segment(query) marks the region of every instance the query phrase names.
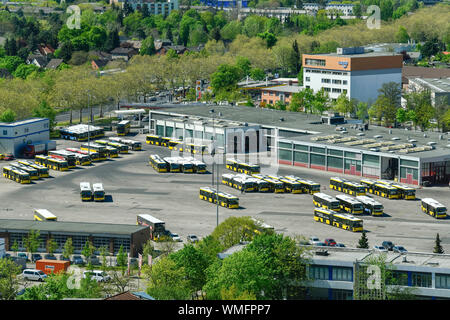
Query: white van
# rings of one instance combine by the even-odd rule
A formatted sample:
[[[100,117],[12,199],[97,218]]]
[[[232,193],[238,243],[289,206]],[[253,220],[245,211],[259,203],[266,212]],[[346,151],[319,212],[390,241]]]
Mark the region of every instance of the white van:
[[[35,269],[25,269],[22,274],[24,279],[28,280],[39,281],[43,281],[47,276],[43,271]]]
[[[89,277],[92,279],[97,281],[98,282],[106,282],[110,280],[111,278],[106,272],[99,270],[95,270],[91,271],[84,271],[83,274],[83,278],[85,278]]]

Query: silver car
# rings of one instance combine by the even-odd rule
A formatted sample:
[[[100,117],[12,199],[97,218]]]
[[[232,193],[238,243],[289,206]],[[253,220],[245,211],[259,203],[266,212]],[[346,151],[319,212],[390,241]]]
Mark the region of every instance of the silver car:
[[[26,280],[39,281],[43,281],[47,276],[43,271],[35,269],[25,269],[22,274],[24,279]]]

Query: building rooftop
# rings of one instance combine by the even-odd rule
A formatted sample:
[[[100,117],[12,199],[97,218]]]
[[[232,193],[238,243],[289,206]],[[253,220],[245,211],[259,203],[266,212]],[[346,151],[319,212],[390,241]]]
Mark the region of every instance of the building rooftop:
[[[369,125],[367,131],[362,131],[349,119],[347,124],[329,125],[321,123],[321,116],[308,114],[300,112],[293,112],[268,109],[244,107],[209,105],[205,104],[164,108],[157,110],[168,114],[160,117],[165,118],[169,115],[180,117],[184,115],[201,117],[208,120],[209,109],[214,109],[216,114],[221,113],[220,119],[244,123],[246,122],[250,125],[260,125],[264,128],[279,128],[280,139],[286,139],[295,141],[322,144],[353,149],[357,152],[363,150],[369,151],[368,145],[370,141],[366,143],[366,148],[363,144],[353,143],[357,140],[371,139],[375,142],[384,142],[377,153],[392,156],[393,154],[418,158],[429,158],[446,156],[450,161],[450,144],[449,135],[436,132],[425,132],[393,128],[392,129],[378,126]],[[416,144],[416,147],[423,146],[428,150],[406,153],[400,152],[397,145],[408,144]],[[330,135],[337,135],[349,139],[343,141],[336,139],[323,139],[317,142],[316,138]],[[338,126],[346,129],[345,133],[336,130]],[[390,145],[390,150],[384,151],[380,149]]]
[[[0,126],[8,126],[13,127],[18,126],[35,122],[41,121],[48,120],[47,118],[29,118],[31,119],[22,120],[9,123],[1,122],[0,121]]]
[[[403,66],[402,71],[402,76],[406,77],[407,78],[414,77],[414,78],[418,77],[425,78],[445,78],[450,77],[450,68],[435,68],[421,67],[407,66]]]
[[[443,93],[446,92],[450,92],[450,77],[446,78],[440,78],[442,79],[434,78],[410,78],[410,80],[427,87],[432,91],[435,92],[439,92]]]
[[[362,53],[346,54],[339,54],[335,52],[333,53],[311,54],[313,55],[320,56],[345,57],[350,58],[368,57],[395,56],[400,55],[394,52],[366,52]]]
[[[64,232],[86,234],[105,234],[128,235],[146,228],[145,226],[131,225],[120,224],[98,223],[73,222],[49,221],[19,220],[20,219],[0,219],[0,231],[13,230],[39,230],[41,233],[46,232]]]
[[[265,91],[284,92],[293,93],[297,93],[303,90],[305,88],[301,86],[296,86],[282,85],[284,86],[280,86],[264,88],[262,89]]]

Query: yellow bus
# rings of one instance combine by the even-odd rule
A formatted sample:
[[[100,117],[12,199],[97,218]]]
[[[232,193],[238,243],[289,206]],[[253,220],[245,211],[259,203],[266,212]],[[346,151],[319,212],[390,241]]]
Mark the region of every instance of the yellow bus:
[[[261,173],[260,172],[260,166],[255,164],[245,163],[239,163],[238,166],[238,172],[250,175],[257,174]]]
[[[284,183],[276,179],[271,178],[261,174],[253,174],[252,177],[262,180],[268,183],[269,187],[269,188],[268,192],[280,193],[284,193],[285,191]]]
[[[298,182],[300,182],[302,185],[303,189],[305,189],[307,193],[312,194],[316,194],[314,193],[320,192],[320,184],[310,180],[303,179],[299,179]]]
[[[350,196],[346,195],[336,195],[336,198],[339,202],[341,210],[347,212],[351,214],[363,214],[364,210],[364,207],[362,203],[358,200]]]
[[[8,165],[16,169],[21,170],[29,174],[31,180],[38,180],[40,177],[39,172],[38,170],[28,166],[20,164],[21,163],[15,162],[13,162]]]
[[[232,171],[238,172],[238,165],[240,162],[240,161],[233,159],[226,159],[226,168]]]
[[[375,189],[374,187],[377,182],[375,180],[369,179],[363,178],[365,179],[361,179],[360,182],[365,188],[366,189],[366,193],[370,193],[374,194]]]
[[[29,174],[23,171],[9,166],[5,166],[4,168],[3,166],[3,176],[8,179],[15,181],[22,184],[27,184],[31,183],[31,180]]]
[[[330,178],[330,186],[329,184],[330,189],[337,190],[335,191],[343,192],[343,185],[346,180],[342,178],[338,177],[334,177]]]
[[[326,209],[318,208],[314,208],[314,221],[319,222],[332,226],[354,232],[358,232],[363,231],[363,220],[359,219],[347,214],[339,213]]]
[[[362,203],[364,207],[364,211],[372,215],[373,216],[382,216],[384,208],[382,204],[379,202],[367,196],[357,196],[356,199]]]
[[[102,140],[95,140],[95,143],[106,146],[112,147],[118,150],[119,153],[128,153],[128,149],[129,149],[127,145],[121,143],[100,139]]]
[[[57,217],[49,211],[46,209],[34,209],[34,220],[39,221],[57,221]]]
[[[117,137],[111,137],[107,138],[111,141],[116,142],[127,145],[129,148],[130,149],[134,151],[138,151],[142,149],[142,143],[134,140]]]
[[[400,191],[396,188],[392,186],[380,183],[375,183],[373,187],[374,191],[374,194],[385,198],[392,199],[399,199],[400,197]]]
[[[168,171],[171,172],[181,172],[181,166],[177,159],[174,157],[166,157],[162,159],[168,164]]]
[[[299,193],[303,193],[307,190],[304,190],[302,184],[296,181],[293,181],[284,177],[283,177],[279,179],[284,185],[286,192],[295,193],[293,194]]]
[[[18,162],[23,165],[36,169],[38,171],[39,175],[41,178],[45,178],[49,177],[49,171],[47,167],[42,165],[36,164],[31,161],[27,160],[19,160]]]
[[[331,178],[330,179],[330,189],[356,196],[366,195],[366,189],[364,185],[352,182],[343,178],[337,177],[333,177]]]
[[[105,199],[105,192],[102,183],[95,183],[92,185],[93,189],[93,200],[96,201],[104,201]]]
[[[69,170],[67,161],[54,158],[47,156],[46,156],[39,155],[35,156],[35,163],[38,164],[45,166],[50,169],[58,171],[65,171]]]
[[[324,193],[317,193],[313,194],[313,204],[317,207],[327,209],[338,212],[340,211],[340,205],[339,201],[335,198],[331,196]]]
[[[131,121],[127,120],[122,120],[124,121],[120,121],[117,125],[117,134],[118,136],[122,136],[127,135],[130,131],[131,125]]]
[[[92,190],[89,182],[80,182],[80,192],[81,200],[84,201],[91,201],[92,199]]]
[[[447,215],[446,212],[447,212],[447,208],[443,205],[437,201],[431,198],[425,198],[421,200],[421,207],[422,211],[426,213],[435,218],[441,218],[445,219]]]
[[[107,152],[106,146],[101,145],[92,143],[85,143],[80,146],[80,148],[81,150],[90,152],[94,152],[98,154],[98,156],[97,161],[106,160],[107,160],[108,154],[108,150]]]
[[[160,172],[169,172],[169,170],[168,163],[164,160],[159,157],[159,155],[154,154],[149,156],[149,163],[153,168],[155,171]]]
[[[219,201],[219,205],[230,209],[239,208],[239,198],[230,194],[222,192],[218,192],[214,189],[209,187],[204,187],[200,188],[199,198],[202,200],[207,201],[213,203],[217,203],[217,201]]]
[[[415,192],[416,194],[416,190],[414,188],[395,183],[392,183],[391,185],[396,188],[400,191],[400,195],[402,199],[409,200],[414,200],[416,199]]]

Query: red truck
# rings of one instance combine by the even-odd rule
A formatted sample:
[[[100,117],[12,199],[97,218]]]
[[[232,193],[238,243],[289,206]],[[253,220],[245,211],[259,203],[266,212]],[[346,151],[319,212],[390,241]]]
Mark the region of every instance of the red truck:
[[[56,273],[68,271],[67,270],[70,265],[70,261],[60,260],[48,260],[42,259],[37,261],[36,262],[36,269],[39,270],[43,271],[44,273],[48,275],[52,273],[56,274]]]
[[[49,141],[40,141],[25,145],[22,151],[24,157],[26,158],[30,158],[30,159],[35,157],[35,155],[42,154],[44,154],[51,150],[55,150],[56,148],[56,141],[52,140],[47,140]]]

